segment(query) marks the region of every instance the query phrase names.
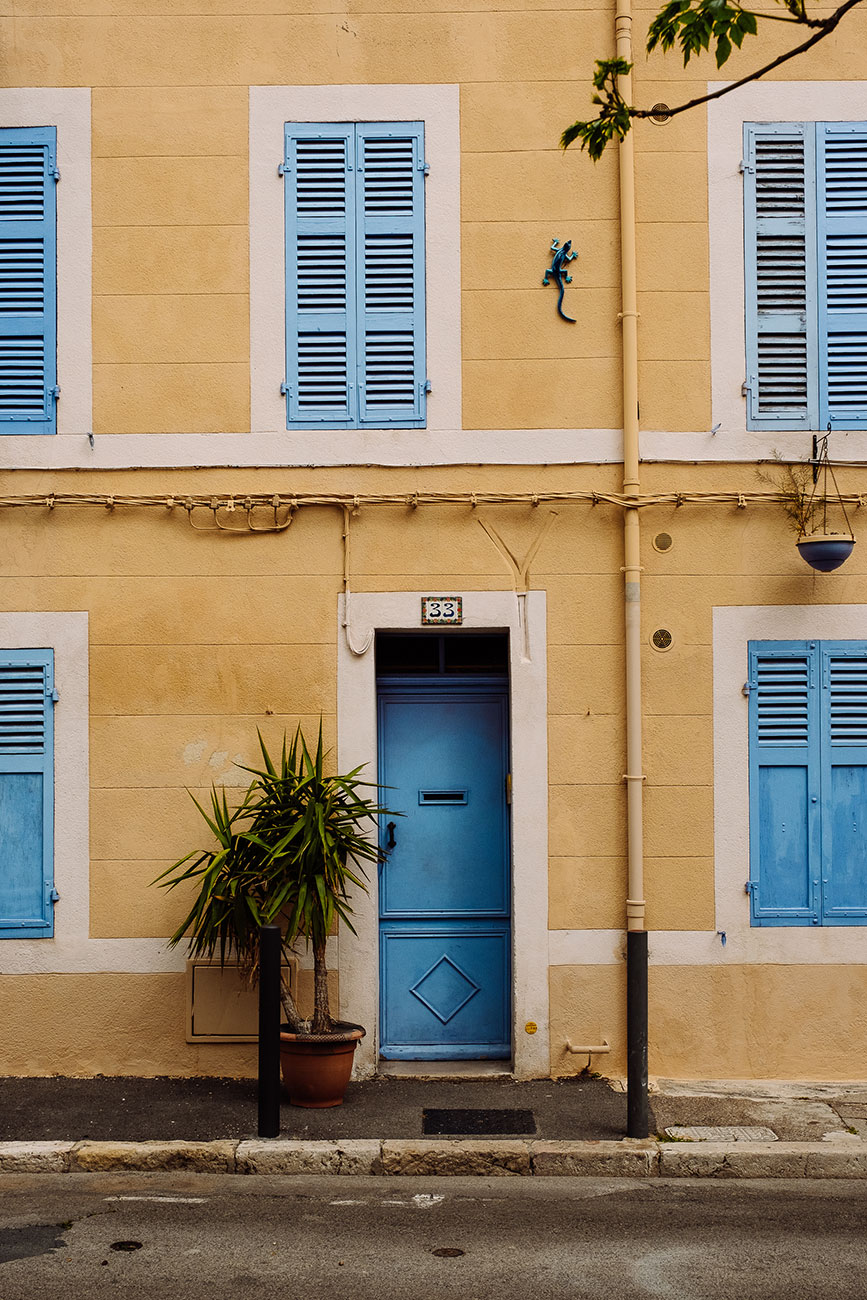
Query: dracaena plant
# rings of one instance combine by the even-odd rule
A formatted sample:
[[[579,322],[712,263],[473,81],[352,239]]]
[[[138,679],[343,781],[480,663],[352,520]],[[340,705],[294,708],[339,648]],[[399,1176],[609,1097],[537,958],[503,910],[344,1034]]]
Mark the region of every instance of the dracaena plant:
[[[288,746],[285,737],[280,758],[274,762],[260,734],[261,767],[243,767],[254,778],[237,806],[230,809],[225,792],[212,789],[210,814],[194,799],[216,842],[216,847],[191,852],[163,872],[155,882],[169,889],[194,881],[199,890],[190,910],[169,941],[173,947],[187,937],[191,956],[212,958],[217,951],[222,965],[231,949],[245,975],[252,980],[257,974],[259,925],[279,922],[285,950],[303,938],[314,952],[314,1013],[311,1025],[302,1020],[285,983],[281,992],[286,1018],[294,1032],[327,1033],[334,1027],[329,1005],[325,954],[327,937],[337,918],[352,930],[350,891],[367,888],[365,865],[382,860],[375,837],[369,838],[378,816],[387,812],[369,792],[376,789],[359,777],[360,767],[344,775],[328,775],[320,725],[316,749],[310,750],[299,726]]]

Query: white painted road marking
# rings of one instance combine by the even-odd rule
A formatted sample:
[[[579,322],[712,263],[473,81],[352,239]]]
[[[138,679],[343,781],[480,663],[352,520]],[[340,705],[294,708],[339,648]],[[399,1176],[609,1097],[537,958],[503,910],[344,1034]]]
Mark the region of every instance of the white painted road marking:
[[[381,1203],[383,1205],[411,1207],[422,1209],[429,1209],[445,1200],[445,1196],[440,1194],[416,1194],[410,1200],[400,1199],[383,1199]]]
[[[104,1197],[104,1200],[110,1202],[150,1202],[179,1204],[205,1204],[209,1198],[197,1197],[146,1195],[121,1195]]]

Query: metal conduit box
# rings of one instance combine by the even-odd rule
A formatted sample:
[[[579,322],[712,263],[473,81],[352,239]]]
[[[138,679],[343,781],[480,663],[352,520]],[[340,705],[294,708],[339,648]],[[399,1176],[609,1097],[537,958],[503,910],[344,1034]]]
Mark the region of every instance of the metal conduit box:
[[[228,962],[222,968],[218,959],[210,961],[189,959],[186,964],[186,1042],[197,1043],[257,1042],[258,1036],[258,989],[256,985],[248,986],[240,974],[237,964]],[[296,961],[291,960],[281,968],[292,995],[297,996],[298,967]]]

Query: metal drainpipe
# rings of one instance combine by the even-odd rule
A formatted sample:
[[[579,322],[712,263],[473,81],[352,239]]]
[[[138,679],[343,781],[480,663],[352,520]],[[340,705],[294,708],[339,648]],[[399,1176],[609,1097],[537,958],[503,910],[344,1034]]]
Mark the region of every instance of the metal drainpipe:
[[[627,768],[625,775],[627,790],[627,846],[628,878],[626,907],[627,945],[627,1136],[638,1139],[648,1136],[648,956],[643,873],[643,807],[640,585],[641,571],[639,509],[627,508],[624,512],[624,603],[625,627]],[[640,490],[639,459],[637,297],[634,168],[634,136],[631,130],[619,146],[623,429],[623,491],[626,496],[637,496]],[[616,0],[615,33],[617,56],[632,63],[632,21],[631,0]],[[619,90],[628,104],[632,102],[632,77],[628,73],[619,79]]]

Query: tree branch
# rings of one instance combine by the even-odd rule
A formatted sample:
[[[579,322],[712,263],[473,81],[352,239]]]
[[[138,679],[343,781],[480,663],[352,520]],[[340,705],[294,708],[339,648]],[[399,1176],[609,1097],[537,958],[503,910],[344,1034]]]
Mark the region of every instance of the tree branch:
[[[734,91],[744,85],[759,79],[774,69],[806,51],[831,33],[848,11],[860,4],[863,0],[847,0],[826,20],[803,20],[810,25],[819,24],[821,29],[800,45],[783,54],[756,71],[714,92],[698,97],[668,110],[669,116],[673,116],[692,108],[719,98]],[[652,110],[637,109],[630,106],[629,113],[631,118],[649,118]],[[784,21],[794,21],[801,24],[801,20],[792,20],[780,19]],[[769,17],[773,15],[761,15]]]
[[[730,56],[733,44],[740,47],[745,36],[757,34],[757,20],[760,16],[816,29],[805,41],[733,83],[669,109],[668,115],[673,116],[722,97],[764,76],[810,49],[833,32],[845,15],[864,0],[846,0],[828,17],[819,19],[808,17],[804,0],[781,0],[793,17],[789,18],[774,14],[757,14],[725,0],[670,0],[652,22],[646,47],[649,53],[659,44],[667,52],[678,39],[681,46],[685,66],[693,55],[708,49],[711,39],[716,38],[716,63],[720,68]],[[560,143],[565,150],[577,139],[595,162],[613,139],[623,140],[631,127],[633,119],[646,119],[652,115],[652,109],[641,109],[626,103],[619,90],[619,78],[629,72],[633,65],[620,58],[597,61],[593,79],[594,88],[601,93],[593,95],[593,102],[601,107],[598,116],[588,121],[579,121],[564,130]]]

